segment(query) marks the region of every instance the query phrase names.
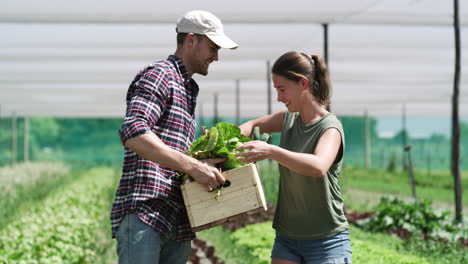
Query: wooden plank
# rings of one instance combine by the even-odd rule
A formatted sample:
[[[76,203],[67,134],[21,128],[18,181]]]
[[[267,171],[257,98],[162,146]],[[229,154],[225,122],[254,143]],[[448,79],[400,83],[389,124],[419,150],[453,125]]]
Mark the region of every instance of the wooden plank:
[[[184,183],[181,187],[184,200],[192,230],[202,230],[229,221],[232,217],[258,209],[267,210],[266,203],[260,178],[257,168],[255,164],[250,164],[245,166],[224,172],[223,176],[231,182],[230,186],[222,189],[218,200],[215,199],[216,192],[207,192],[203,186],[196,182]]]
[[[253,172],[253,177],[254,183],[257,188],[257,197],[261,205],[264,209],[266,212],[267,208],[267,205],[265,197],[263,188],[257,167],[255,166],[256,167],[252,168]]]
[[[183,184],[181,187],[182,194],[184,198],[184,203],[186,208],[186,209],[190,224],[192,227],[194,224],[194,222],[193,217],[191,211],[193,210],[189,207],[191,206],[186,202],[188,200],[184,197],[187,197],[187,189],[183,187],[185,186]]]
[[[222,190],[222,194],[241,191],[248,188],[252,187],[252,179],[251,181],[253,170],[251,165],[248,165],[228,171],[222,173],[226,180],[230,180],[231,184],[230,186]],[[184,197],[184,203],[187,205],[191,205],[199,203],[204,201],[213,199],[215,192],[208,192],[205,187],[204,187],[197,182],[191,182],[182,185],[181,188],[184,190],[186,197]]]
[[[194,219],[194,225],[197,226],[203,225],[214,221],[244,212],[255,209],[260,207],[256,194],[257,191],[255,187],[251,187],[251,188],[243,190],[242,192],[237,192],[225,194],[221,194],[221,201],[217,202],[213,197],[205,202],[194,205],[191,206],[191,212]]]
[[[222,219],[200,226],[192,228],[192,232],[197,232],[226,223],[232,221],[234,221],[239,217],[251,215],[253,214],[265,210],[261,207],[253,210],[229,217]]]

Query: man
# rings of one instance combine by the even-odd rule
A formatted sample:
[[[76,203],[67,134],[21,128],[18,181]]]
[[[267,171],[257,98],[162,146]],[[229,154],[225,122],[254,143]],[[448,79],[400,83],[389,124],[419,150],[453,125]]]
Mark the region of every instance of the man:
[[[223,175],[212,165],[224,161],[220,159],[198,161],[184,154],[194,140],[195,132],[195,109],[198,92],[198,85],[191,77],[196,73],[207,76],[209,64],[218,60],[218,49],[223,48],[237,49],[237,44],[224,35],[222,22],[211,13],[204,11],[190,11],[178,20],[176,29],[177,35],[177,51],[165,60],[155,62],[137,74],[130,86],[126,97],[127,105],[126,116],[119,134],[125,147],[123,172],[111,213],[112,234],[117,240],[117,250],[120,264],[129,263],[145,264],[166,263],[171,264],[186,263],[191,251],[190,241],[196,236],[191,231],[180,188],[180,183],[175,177],[178,172],[186,172],[210,191],[225,182]]]

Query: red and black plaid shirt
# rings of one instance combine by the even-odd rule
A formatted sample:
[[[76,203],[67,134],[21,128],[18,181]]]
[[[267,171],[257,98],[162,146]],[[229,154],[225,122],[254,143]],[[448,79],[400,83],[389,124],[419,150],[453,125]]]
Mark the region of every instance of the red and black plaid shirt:
[[[137,75],[129,87],[126,98],[127,104],[126,116],[119,134],[123,143],[127,140],[150,131],[154,132],[167,146],[184,153],[190,146],[195,136],[195,119],[194,112],[199,89],[197,83],[190,77],[180,58],[172,55],[166,60],[158,61],[148,66]],[[167,235],[174,225],[178,227],[176,241],[187,241],[192,239],[196,236],[191,231],[180,188],[180,183],[175,177],[176,171],[145,159],[129,149],[125,147],[122,177],[116,194],[111,213],[112,236],[114,237],[119,225],[126,214],[133,213],[137,214],[141,220],[159,232]]]

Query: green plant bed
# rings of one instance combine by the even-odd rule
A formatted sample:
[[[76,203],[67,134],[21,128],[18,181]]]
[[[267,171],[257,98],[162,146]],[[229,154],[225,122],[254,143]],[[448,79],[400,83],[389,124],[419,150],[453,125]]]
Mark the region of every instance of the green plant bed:
[[[85,171],[76,176],[76,180],[64,186],[49,193],[45,199],[33,204],[27,211],[23,211],[12,221],[0,230],[0,263],[78,263],[82,264],[89,263],[110,263],[115,262],[115,254],[109,252],[115,251],[115,242],[111,240],[108,221],[109,212],[118,177],[115,171],[107,168]]]
[[[363,168],[345,167],[340,179],[340,183],[346,193],[346,188],[351,188],[389,194],[411,196],[411,188],[409,184],[409,177],[407,172],[402,170],[397,170],[393,172],[389,172],[383,169],[377,169],[373,168],[369,169]],[[416,192],[418,198],[438,201],[453,202],[453,178],[449,171],[432,171],[430,175],[426,170],[415,170]],[[462,182],[468,181],[468,172],[462,171]],[[463,185],[462,193],[468,193],[468,185]],[[463,196],[463,203],[468,206],[468,196]]]
[[[404,244],[406,248],[420,255],[427,256],[431,256],[431,258],[439,258],[438,263],[466,263],[468,260],[468,251],[459,244],[460,239],[468,238],[468,229],[462,224],[453,224],[449,212],[442,212],[431,208],[430,202],[426,201],[420,201],[407,203],[394,197],[383,197],[375,209],[374,214],[371,218],[356,221],[355,224],[363,229],[373,232],[388,232],[397,233],[408,241]]]
[[[270,258],[271,250],[274,241],[275,233],[271,221],[259,224],[253,225],[243,228],[231,233],[221,227],[206,230],[198,234],[199,238],[206,240],[213,244],[215,248],[215,252],[225,263],[234,264],[257,264],[270,263]],[[445,262],[436,262],[431,258],[429,259],[419,255],[416,251],[405,252],[405,242],[397,237],[379,233],[373,233],[362,231],[352,226],[351,225],[350,230],[353,254],[352,258],[354,263],[393,264],[416,264],[447,263]]]
[[[0,230],[8,223],[17,217],[21,212],[29,210],[32,206],[46,198],[50,192],[57,190],[62,188],[79,177],[78,173],[69,173],[66,167],[60,163],[22,163],[11,166],[0,168]]]
[[[226,229],[225,230],[222,226],[218,226],[213,228],[205,230],[201,232],[197,233],[197,237],[208,242],[214,246],[215,250],[214,254],[222,260],[227,264],[237,264],[260,263],[257,258],[254,256],[243,247],[238,247],[235,242],[231,237],[232,232]]]
[[[468,259],[468,254],[466,250],[435,241],[431,240],[424,240],[420,237],[416,237],[407,241],[405,241],[393,235],[382,233],[377,233],[364,231],[351,225],[350,229],[353,251],[353,261],[357,263],[412,263],[416,264],[423,263],[449,264],[462,263],[467,263]],[[380,255],[374,261],[373,259],[376,255]]]

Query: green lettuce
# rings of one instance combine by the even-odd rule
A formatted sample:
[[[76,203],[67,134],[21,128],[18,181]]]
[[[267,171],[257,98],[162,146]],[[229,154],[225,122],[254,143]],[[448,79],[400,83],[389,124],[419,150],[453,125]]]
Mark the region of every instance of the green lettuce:
[[[250,138],[242,134],[240,128],[236,125],[225,122],[221,122],[208,130],[205,130],[204,134],[194,141],[187,152],[189,156],[199,160],[214,158],[227,158],[219,167],[223,171],[229,170],[240,167],[247,164],[238,160],[234,155],[239,152],[235,150],[238,147],[251,140]],[[261,140],[269,143],[271,136],[268,134],[260,134],[259,128],[255,127],[252,136],[254,140]],[[178,175],[178,178],[183,182],[190,176],[184,173],[183,173]]]
[[[188,151],[189,155],[199,160],[213,158],[227,158],[220,168],[223,170],[228,170],[242,166],[246,164],[238,160],[234,155],[237,151],[234,149],[251,140],[250,138],[242,134],[240,128],[236,125],[224,122],[222,122],[208,130],[206,134],[201,136],[196,140],[192,144]]]

